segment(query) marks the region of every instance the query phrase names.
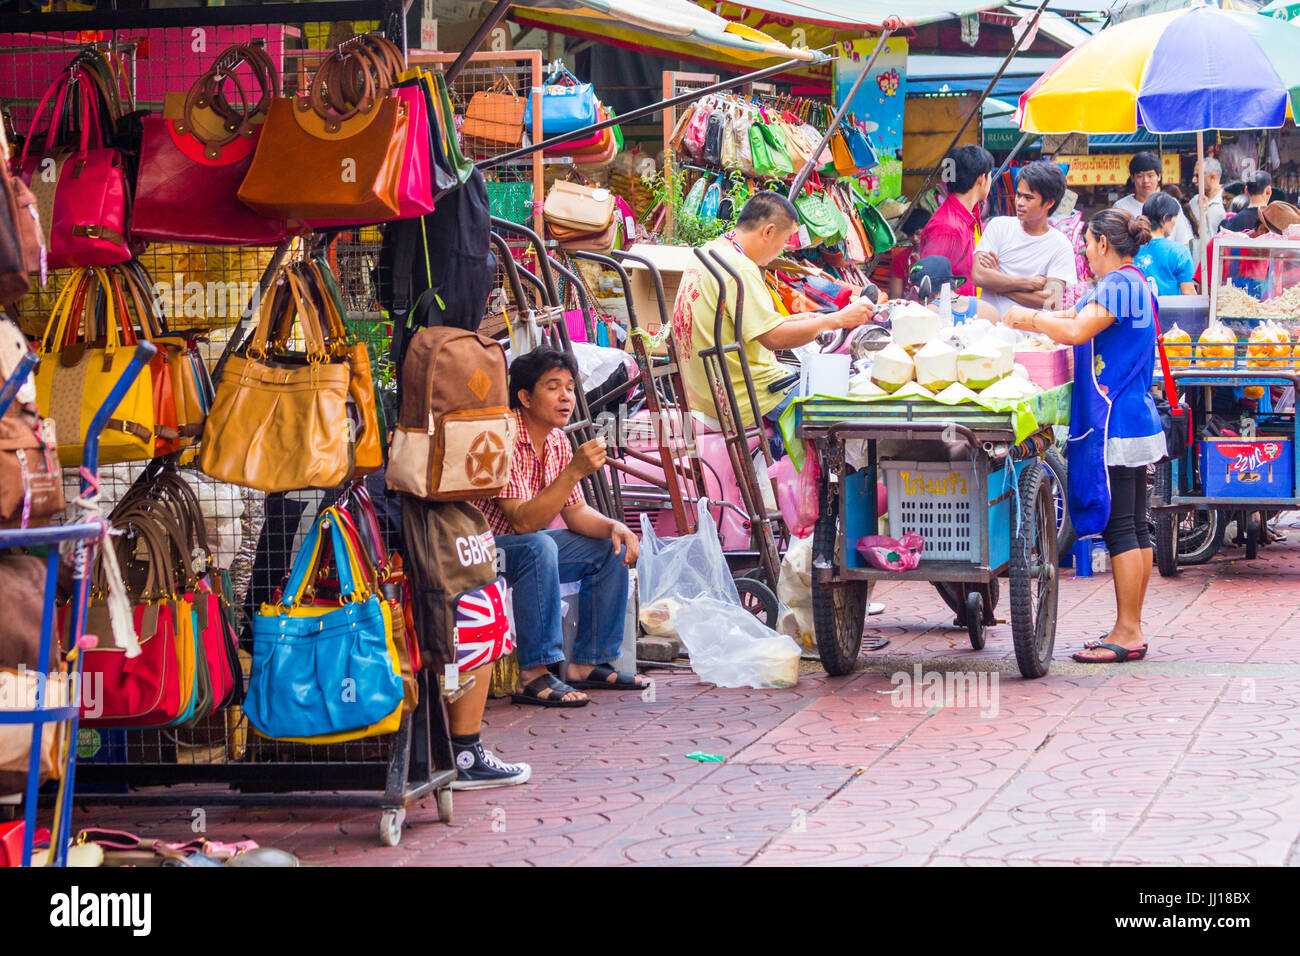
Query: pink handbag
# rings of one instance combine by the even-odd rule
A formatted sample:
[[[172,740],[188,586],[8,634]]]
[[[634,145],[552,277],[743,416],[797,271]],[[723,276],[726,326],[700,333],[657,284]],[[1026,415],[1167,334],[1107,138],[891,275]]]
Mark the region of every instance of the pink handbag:
[[[697,158],[702,154],[704,142],[707,131],[709,119],[716,107],[714,100],[710,97],[700,103],[692,116],[682,142],[683,146],[690,155]]]
[[[132,257],[128,247],[130,197],[120,152],[103,144],[96,85],[75,67],[49,86],[36,108],[30,130],[17,163],[19,175],[34,193],[42,227],[48,230],[45,236],[49,268],[102,267],[127,261]],[[75,81],[78,88],[72,97],[80,107],[80,134],[77,149],[54,146],[62,126],[65,107],[73,108],[69,96]],[[54,103],[41,152],[29,155],[29,148],[35,139],[36,126],[53,97]]]
[[[434,209],[429,120],[425,95],[419,81],[413,81],[393,88],[394,97],[407,109],[407,128],[399,190],[399,210],[394,219],[418,218],[431,213]],[[314,228],[355,225],[355,220],[311,220],[309,224]]]
[[[612,131],[608,128],[581,139],[569,141],[543,149],[544,154],[561,154],[568,155],[598,149],[603,152],[608,142],[612,140]],[[603,122],[609,118],[608,112],[602,104],[598,104],[597,115],[597,122]]]

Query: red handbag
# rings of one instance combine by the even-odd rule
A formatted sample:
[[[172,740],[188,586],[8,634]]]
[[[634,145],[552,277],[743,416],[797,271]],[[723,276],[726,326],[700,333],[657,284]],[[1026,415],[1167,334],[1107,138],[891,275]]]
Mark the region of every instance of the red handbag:
[[[50,269],[104,266],[126,261],[132,257],[128,247],[130,195],[120,152],[104,144],[98,89],[81,67],[75,65],[48,88],[36,108],[31,128],[18,161],[18,173],[36,197],[39,216],[45,235],[48,264]],[[69,139],[67,123],[74,109],[79,111],[80,129],[77,148],[56,145],[60,138]],[[37,123],[53,101],[53,106],[40,153],[30,149],[36,138]]]
[[[237,199],[238,189],[248,171],[271,100],[279,94],[278,73],[268,55],[253,43],[227,47],[184,96],[168,93],[163,117],[145,117],[132,228],[133,236],[145,239],[180,243],[253,246],[282,244],[289,237],[285,221],[259,215]],[[255,104],[248,102],[248,94],[234,70],[246,64],[261,95]],[[227,79],[239,94],[243,110],[235,110],[222,93]]]

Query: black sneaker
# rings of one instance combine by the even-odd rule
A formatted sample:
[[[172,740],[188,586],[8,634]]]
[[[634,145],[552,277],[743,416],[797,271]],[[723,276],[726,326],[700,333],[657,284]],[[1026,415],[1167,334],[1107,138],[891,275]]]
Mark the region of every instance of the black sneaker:
[[[457,750],[455,757],[457,777],[450,785],[452,790],[468,790],[510,786],[525,783],[531,776],[531,767],[524,763],[512,765],[502,763],[480,742],[472,746]]]

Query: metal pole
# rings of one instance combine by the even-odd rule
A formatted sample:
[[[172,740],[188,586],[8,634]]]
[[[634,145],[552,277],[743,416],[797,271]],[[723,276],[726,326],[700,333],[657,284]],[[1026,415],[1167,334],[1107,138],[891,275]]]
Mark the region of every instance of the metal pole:
[[[444,73],[448,89],[468,64],[471,58],[481,47],[491,32],[505,16],[511,4],[511,0],[498,0],[497,4],[483,21],[458,57]]]
[[[1197,240],[1199,245],[1197,258],[1201,264],[1202,288],[1206,288],[1210,278],[1209,267],[1206,204],[1204,158],[1204,132],[1197,130],[1197,151],[1198,157],[1197,168],[1198,200],[1198,233]]]
[[[678,96],[638,108],[628,113],[563,134],[557,135],[532,145],[480,161],[476,164],[480,169],[488,169],[498,165],[509,163],[555,145],[589,136],[593,133],[615,125],[630,122],[683,103],[691,102],[709,94],[719,92],[790,70],[809,66],[811,62],[799,59],[792,59],[777,65],[735,78],[721,81],[708,87],[689,91]]]
[[[1041,0],[1040,4],[1023,33],[1014,43],[997,72],[990,81],[945,151],[945,156],[954,148],[974,118],[980,111],[983,104],[1027,37],[1032,33],[1035,25],[1048,4],[1050,0]],[[922,186],[911,199],[899,219],[900,224],[904,221],[921,197],[928,190],[942,165],[942,162],[931,170]],[[875,253],[864,269],[868,273],[873,269],[881,253]]]
[[[889,18],[885,23],[881,34],[869,59],[854,82],[813,152],[790,185],[788,194],[791,199],[798,195],[817,164],[817,159],[846,114],[853,100],[893,32],[901,27],[901,22],[896,18]]]

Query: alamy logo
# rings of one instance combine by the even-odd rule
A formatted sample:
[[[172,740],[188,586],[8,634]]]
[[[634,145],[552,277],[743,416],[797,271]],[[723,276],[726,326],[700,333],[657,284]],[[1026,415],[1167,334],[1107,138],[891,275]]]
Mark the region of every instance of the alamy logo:
[[[94,927],[99,928],[130,928],[135,936],[148,936],[151,931],[151,893],[108,893],[82,892],[74,884],[68,893],[56,893],[51,898],[50,926],[62,928]]]

